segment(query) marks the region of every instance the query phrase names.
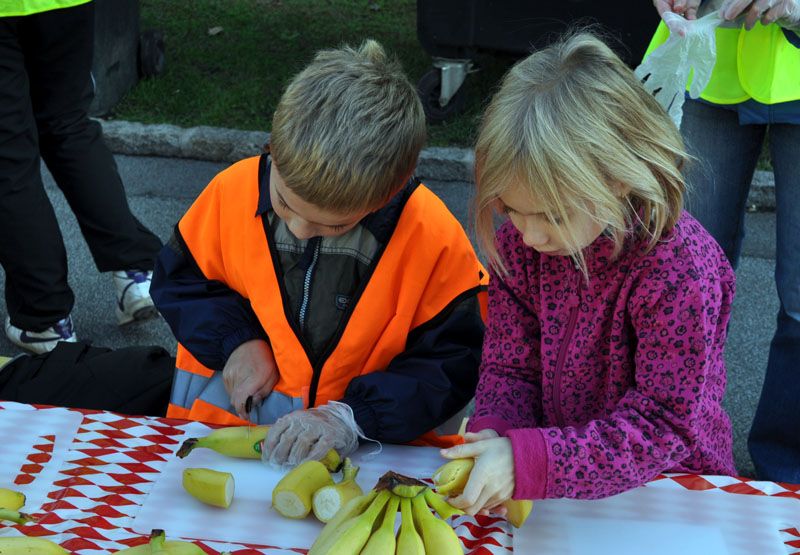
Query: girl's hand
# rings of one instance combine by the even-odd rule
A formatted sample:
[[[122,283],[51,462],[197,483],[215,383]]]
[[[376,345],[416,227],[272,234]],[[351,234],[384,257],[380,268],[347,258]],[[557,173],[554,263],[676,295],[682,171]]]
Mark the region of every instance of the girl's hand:
[[[796,27],[800,21],[800,2],[796,0],[726,0],[719,12],[723,18],[730,21],[745,13],[745,30],[751,30],[759,19],[764,26],[775,22],[785,27]]]
[[[463,435],[465,443],[472,443],[486,439],[490,439],[499,437],[499,434],[493,429],[488,428],[477,432],[469,432]]]
[[[508,438],[500,437],[492,430],[484,430],[475,434],[465,434],[464,438],[467,443],[442,450],[442,456],[449,459],[474,458],[475,462],[468,481],[461,495],[448,500],[450,504],[463,510],[470,515],[474,515],[482,510],[492,509],[510,498],[514,491],[514,462],[511,442]]]

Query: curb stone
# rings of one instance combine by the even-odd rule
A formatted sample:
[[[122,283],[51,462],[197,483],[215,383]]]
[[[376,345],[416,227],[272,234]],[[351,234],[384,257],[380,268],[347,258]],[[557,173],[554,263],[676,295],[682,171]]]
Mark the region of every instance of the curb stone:
[[[146,124],[116,120],[98,120],[102,126],[107,145],[114,153],[138,156],[156,156],[182,158],[231,163],[247,157],[257,155],[269,138],[269,133],[258,131],[244,131],[235,129],[204,126],[185,128],[169,124]],[[428,147],[421,152],[416,172],[417,176],[424,180],[472,183],[474,156],[472,148]],[[768,171],[756,171],[746,206],[749,211],[774,210],[775,204],[773,172]]]

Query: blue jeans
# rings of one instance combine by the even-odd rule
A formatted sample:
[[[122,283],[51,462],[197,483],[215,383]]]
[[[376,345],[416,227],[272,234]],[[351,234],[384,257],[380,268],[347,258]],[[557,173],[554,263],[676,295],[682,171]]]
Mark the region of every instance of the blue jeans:
[[[772,124],[769,128],[770,150],[775,178],[776,208],[776,262],[775,277],[780,304],[776,331],[771,344],[764,384],[748,440],[748,447],[759,479],[800,484],[800,125]],[[735,269],[739,259],[743,236],[746,199],[767,130],[768,125],[739,125],[736,111],[686,99],[681,129],[689,152],[698,159],[687,168],[686,175],[690,189],[687,195],[687,208],[719,242]]]

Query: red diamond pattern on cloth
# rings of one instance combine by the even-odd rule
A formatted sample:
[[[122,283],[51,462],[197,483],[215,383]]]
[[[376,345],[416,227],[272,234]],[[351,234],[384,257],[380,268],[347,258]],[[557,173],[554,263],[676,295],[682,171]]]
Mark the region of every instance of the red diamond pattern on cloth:
[[[186,422],[174,419],[146,417],[129,417],[101,411],[74,410],[84,417],[49,497],[50,501],[42,506],[40,512],[33,514],[39,521],[25,526],[25,534],[48,537],[76,555],[99,555],[146,543],[148,538],[132,531],[130,526],[158,474],[175,451]],[[743,478],[679,474],[657,476],[647,487],[684,488],[698,491],[716,489],[731,494],[762,495],[788,497],[800,500],[800,486],[753,481]],[[506,555],[512,551],[513,530],[505,519],[480,515],[476,517],[460,516],[452,521],[468,555]],[[210,555],[226,551],[234,555],[251,555],[306,554],[305,549],[281,549],[272,546],[204,541],[194,542]],[[797,527],[781,530],[787,546],[794,555],[800,555],[800,532]],[[0,410],[30,410],[32,406],[0,401]],[[41,443],[52,451],[53,439]],[[50,452],[37,446],[36,455]],[[39,410],[48,410],[53,407],[35,407]],[[29,464],[40,464],[30,459]]]
[[[38,452],[27,455],[27,460],[32,464],[23,464],[18,475],[14,478],[14,483],[18,485],[24,485],[33,482],[36,477],[43,469],[45,464],[51,459],[55,441],[55,435],[40,436],[43,442],[32,447]]]

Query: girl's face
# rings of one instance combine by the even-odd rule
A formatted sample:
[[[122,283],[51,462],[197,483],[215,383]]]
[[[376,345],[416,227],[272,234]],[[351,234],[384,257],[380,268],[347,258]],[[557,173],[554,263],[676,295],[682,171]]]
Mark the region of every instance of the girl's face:
[[[501,210],[507,214],[515,227],[521,233],[524,244],[542,253],[555,256],[568,256],[590,245],[603,231],[602,224],[597,222],[582,210],[567,209],[565,221],[559,219],[551,224],[544,206],[533,198],[528,189],[520,185],[514,185],[498,198]],[[571,232],[577,243],[574,248],[567,244],[566,238]]]

